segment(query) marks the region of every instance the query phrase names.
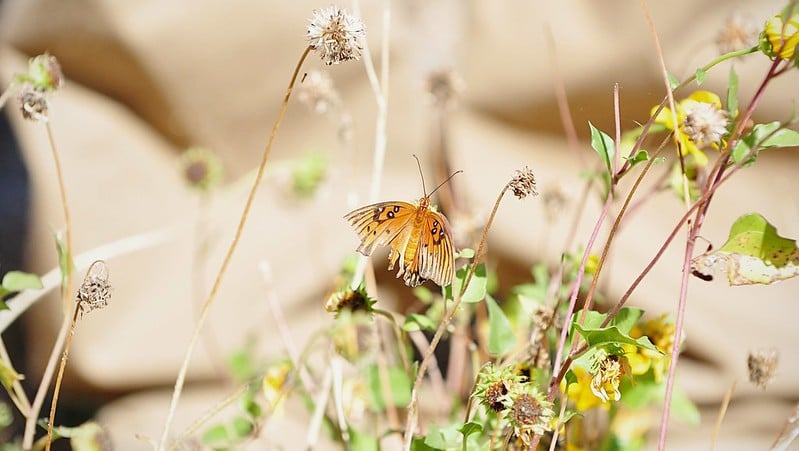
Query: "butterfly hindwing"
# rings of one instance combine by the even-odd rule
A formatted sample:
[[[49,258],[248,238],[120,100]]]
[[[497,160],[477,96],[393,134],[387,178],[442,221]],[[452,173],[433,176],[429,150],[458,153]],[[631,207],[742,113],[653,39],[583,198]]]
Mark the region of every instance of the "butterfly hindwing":
[[[432,280],[442,287],[450,284],[454,274],[454,250],[451,229],[447,220],[442,214],[429,210],[426,215],[420,237],[420,241],[417,251],[417,263],[416,267],[420,278]]]
[[[364,255],[369,256],[377,245],[388,245],[412,222],[416,209],[415,205],[397,200],[392,202],[382,202],[361,207],[349,213],[344,217],[354,228],[361,242],[357,250]]]

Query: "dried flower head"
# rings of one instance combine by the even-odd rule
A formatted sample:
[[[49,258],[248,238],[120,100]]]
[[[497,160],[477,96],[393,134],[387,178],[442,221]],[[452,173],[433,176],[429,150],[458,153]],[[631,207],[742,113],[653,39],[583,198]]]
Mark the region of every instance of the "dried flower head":
[[[202,147],[195,146],[188,149],[181,155],[181,165],[184,178],[190,187],[202,191],[206,192],[218,185],[222,177],[222,164],[218,157],[209,149]]]
[[[529,168],[525,166],[522,170],[517,170],[513,178],[508,186],[512,189],[513,193],[517,198],[522,199],[530,195],[537,196],[535,176]]]
[[[512,366],[497,367],[489,363],[481,369],[479,378],[474,391],[472,397],[477,399],[482,405],[495,412],[500,412],[510,407],[511,400],[508,396],[511,390],[518,384],[522,383],[522,377],[516,373]]]
[[[89,268],[79,289],[76,298],[76,302],[78,303],[82,313],[85,314],[97,309],[107,306],[111,296],[111,286],[106,265],[101,259],[93,263]]]
[[[595,396],[599,398],[604,402],[611,400],[617,401],[622,397],[619,388],[621,377],[625,374],[630,374],[629,365],[625,357],[611,354],[599,361],[594,370],[590,386],[591,390]]]
[[[728,119],[728,115],[726,111],[711,103],[691,101],[683,102],[683,108],[686,115],[683,124],[683,131],[699,148],[713,144],[718,144],[723,136],[727,133]]]
[[[323,114],[338,107],[340,103],[340,98],[333,85],[333,82],[328,73],[321,71],[310,71],[303,79],[297,93],[299,100],[314,112],[318,114]]]
[[[715,41],[720,53],[724,54],[734,51],[752,47],[757,45],[758,40],[759,28],[757,24],[749,18],[738,15],[734,15],[728,19],[724,26],[716,37]]]
[[[747,364],[749,372],[749,381],[764,390],[774,377],[778,361],[778,354],[777,349],[762,349],[750,352],[747,360]]]
[[[40,89],[29,83],[25,83],[22,87],[18,98],[20,105],[20,111],[24,119],[40,122],[46,122],[49,120],[48,113],[48,104],[44,90]]]
[[[332,293],[327,299],[325,303],[325,309],[329,312],[338,314],[344,310],[352,312],[363,312],[372,313],[373,305],[377,302],[368,296],[364,288],[362,287],[355,290],[349,289]]]
[[[330,65],[352,60],[359,60],[363,50],[363,41],[365,37],[365,28],[362,22],[341,8],[336,5],[325,8],[314,10],[312,18],[307,28],[307,35],[311,48],[318,53],[325,64]]]
[[[439,106],[445,107],[453,104],[464,90],[465,85],[464,81],[457,72],[451,69],[442,69],[429,73],[427,80],[427,90],[432,97],[435,104]]]
[[[514,433],[525,446],[530,446],[533,438],[537,435],[542,435],[547,431],[551,430],[551,424],[554,414],[551,403],[547,402],[545,398],[532,383],[518,384],[508,396],[512,399],[512,403],[509,415],[509,420],[514,429]]]

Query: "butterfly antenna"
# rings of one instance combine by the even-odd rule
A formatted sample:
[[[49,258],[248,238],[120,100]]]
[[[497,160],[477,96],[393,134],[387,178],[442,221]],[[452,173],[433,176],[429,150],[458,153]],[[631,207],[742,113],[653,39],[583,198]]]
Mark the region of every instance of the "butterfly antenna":
[[[420,174],[422,182],[423,188],[423,192],[427,198],[427,195],[425,187],[425,183],[420,161],[417,155],[416,154],[412,154],[412,155],[416,160],[417,164]]]
[[[427,197],[432,196],[435,192],[445,184],[452,178],[456,175],[463,172],[462,170],[458,170],[450,175],[450,176],[435,188]]]

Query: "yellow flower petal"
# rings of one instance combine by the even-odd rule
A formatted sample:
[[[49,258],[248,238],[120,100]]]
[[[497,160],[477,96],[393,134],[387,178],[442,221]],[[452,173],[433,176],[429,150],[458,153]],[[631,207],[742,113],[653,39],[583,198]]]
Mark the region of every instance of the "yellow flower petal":
[[[686,99],[679,103],[682,103],[688,100],[712,104],[718,108],[722,107],[721,101],[718,95],[714,93],[709,91],[700,90],[692,93]]]
[[[772,52],[779,52],[776,56],[783,59],[789,59],[793,57],[795,52],[796,47],[799,42],[799,22],[795,16],[790,19],[787,24],[784,24],[780,16],[774,16],[766,22],[764,33],[772,47]]]

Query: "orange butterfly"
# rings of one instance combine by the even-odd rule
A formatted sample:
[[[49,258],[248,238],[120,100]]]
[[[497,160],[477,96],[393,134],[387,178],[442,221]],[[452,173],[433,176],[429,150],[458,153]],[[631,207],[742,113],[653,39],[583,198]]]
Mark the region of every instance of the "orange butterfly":
[[[403,279],[406,285],[414,288],[428,279],[443,287],[450,284],[454,274],[454,252],[451,228],[444,215],[433,210],[430,203],[430,196],[452,177],[461,171],[457,171],[430,193],[420,198],[417,205],[401,201],[380,202],[359,208],[347,214],[344,218],[353,226],[361,242],[357,251],[368,257],[377,245],[385,245],[390,246],[388,270],[393,270],[395,263],[400,262],[397,277],[404,275]],[[421,172],[421,167],[417,157],[417,163]],[[422,176],[423,191],[425,182]]]

